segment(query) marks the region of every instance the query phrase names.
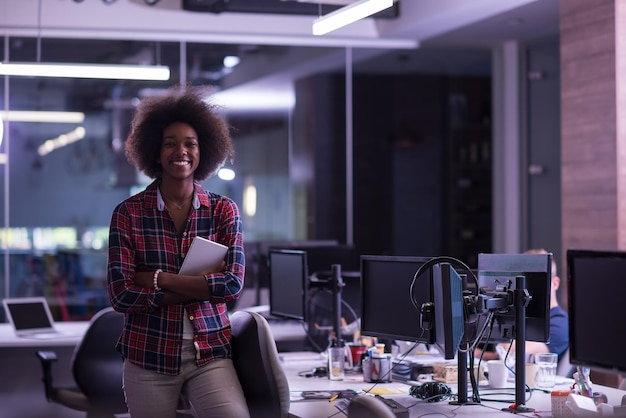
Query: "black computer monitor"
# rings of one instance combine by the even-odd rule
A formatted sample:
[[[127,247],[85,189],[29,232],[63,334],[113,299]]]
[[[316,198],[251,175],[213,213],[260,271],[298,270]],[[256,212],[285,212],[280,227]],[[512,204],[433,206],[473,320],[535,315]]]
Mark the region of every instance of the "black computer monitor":
[[[360,257],[361,295],[361,331],[363,335],[386,339],[433,343],[430,332],[422,330],[420,323],[420,313],[411,300],[410,289],[416,271],[430,259],[426,257],[363,255]],[[414,298],[421,304],[432,300],[431,285],[431,272],[429,268],[416,282],[414,289]]]
[[[550,299],[552,263],[552,254],[502,254],[480,253],[478,257],[478,285],[482,292],[488,292],[495,291],[499,288],[505,286],[511,291],[516,288],[516,276],[525,276],[525,287],[532,298],[526,308],[526,341],[549,342],[550,324]],[[509,341],[515,338],[515,309],[511,303],[510,308],[501,310],[495,315],[493,331],[489,335],[489,342],[498,342]],[[479,320],[483,324],[487,316],[481,316]]]
[[[304,245],[295,241],[292,245],[283,244],[270,249],[284,249],[305,251],[307,255],[307,269],[309,276],[308,286],[305,288],[307,304],[306,310],[316,322],[309,325],[327,325],[332,318],[330,313],[332,306],[332,289],[331,282],[333,265],[340,265],[344,284],[341,294],[343,310],[347,321],[353,322],[361,316],[361,294],[359,280],[359,256],[355,246],[343,244],[335,244],[327,245],[322,242],[318,245]]]
[[[309,275],[317,275],[324,279],[329,279],[332,273],[332,265],[336,264],[341,265],[342,271],[358,271],[359,267],[359,255],[355,246],[343,244],[329,245],[302,246],[296,244],[289,246],[284,245],[279,248],[288,249],[295,249],[307,251],[307,264]]]
[[[626,291],[626,281],[623,277],[626,270],[626,252],[569,249],[567,253],[567,268],[570,362],[575,365],[579,365],[614,373],[626,373],[626,357],[624,353],[622,339],[622,305]]]
[[[433,294],[435,333],[436,346],[446,359],[454,359],[459,348],[460,341],[463,336],[465,324],[463,290],[463,281],[455,269],[448,263],[443,262],[432,267],[433,280],[432,284],[433,288]]]
[[[305,290],[308,279],[307,266],[307,255],[306,251],[298,250],[270,249],[268,255],[269,283],[269,298],[270,314],[277,317],[301,320],[305,320]]]

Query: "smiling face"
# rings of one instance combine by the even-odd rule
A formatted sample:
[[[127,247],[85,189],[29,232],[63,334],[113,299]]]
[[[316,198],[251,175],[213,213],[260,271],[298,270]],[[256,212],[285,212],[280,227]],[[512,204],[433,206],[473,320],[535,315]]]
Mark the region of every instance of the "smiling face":
[[[163,170],[162,175],[164,179],[168,178],[176,180],[184,180],[190,178],[193,180],[194,172],[198,166],[200,159],[200,151],[196,131],[188,124],[179,122],[175,122],[165,128],[161,145],[160,160]]]

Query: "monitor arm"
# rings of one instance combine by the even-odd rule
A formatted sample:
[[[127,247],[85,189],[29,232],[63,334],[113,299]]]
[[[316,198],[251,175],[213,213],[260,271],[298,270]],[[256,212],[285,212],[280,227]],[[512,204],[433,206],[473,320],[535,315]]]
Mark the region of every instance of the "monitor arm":
[[[525,371],[526,357],[525,343],[526,339],[526,309],[532,297],[526,288],[526,280],[525,276],[516,276],[515,289],[511,289],[511,285],[510,281],[505,285],[498,285],[495,291],[485,288],[481,288],[479,293],[476,297],[475,302],[476,313],[480,315],[485,314],[501,312],[508,312],[512,307],[515,311],[515,340],[517,341],[515,355],[516,368],[515,375],[515,403],[502,411],[517,413],[533,412],[535,410],[525,406],[525,397],[526,375]]]
[[[502,410],[517,413],[533,412],[535,410],[525,406],[526,366],[526,352],[525,348],[526,334],[526,308],[532,298],[526,289],[525,276],[516,276],[516,287],[513,291],[514,298],[515,318],[516,325],[515,338],[517,342],[516,347],[515,398],[516,403]]]
[[[332,282],[333,304],[333,329],[338,346],[342,346],[343,342],[341,326],[342,310],[342,298],[341,294],[342,290],[345,285],[342,278],[341,269],[341,265],[337,264],[332,264],[332,276],[331,278]]]

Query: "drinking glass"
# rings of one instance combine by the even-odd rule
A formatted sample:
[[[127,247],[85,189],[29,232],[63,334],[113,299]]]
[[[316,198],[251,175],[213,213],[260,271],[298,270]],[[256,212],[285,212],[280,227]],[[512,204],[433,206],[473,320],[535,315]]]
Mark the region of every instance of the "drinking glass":
[[[552,389],[555,385],[555,381],[557,365],[557,354],[553,353],[542,353],[540,354],[535,354],[535,362],[538,367],[536,378],[536,386],[541,389]]]

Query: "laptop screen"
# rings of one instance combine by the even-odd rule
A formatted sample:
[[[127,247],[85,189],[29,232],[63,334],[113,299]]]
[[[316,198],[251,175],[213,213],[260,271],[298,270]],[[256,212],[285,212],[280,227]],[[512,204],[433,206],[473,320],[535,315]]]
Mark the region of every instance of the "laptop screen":
[[[8,319],[13,324],[14,328],[17,333],[45,331],[53,331],[53,322],[47,302],[45,298],[16,298],[14,299],[3,299],[3,303],[5,308]]]

